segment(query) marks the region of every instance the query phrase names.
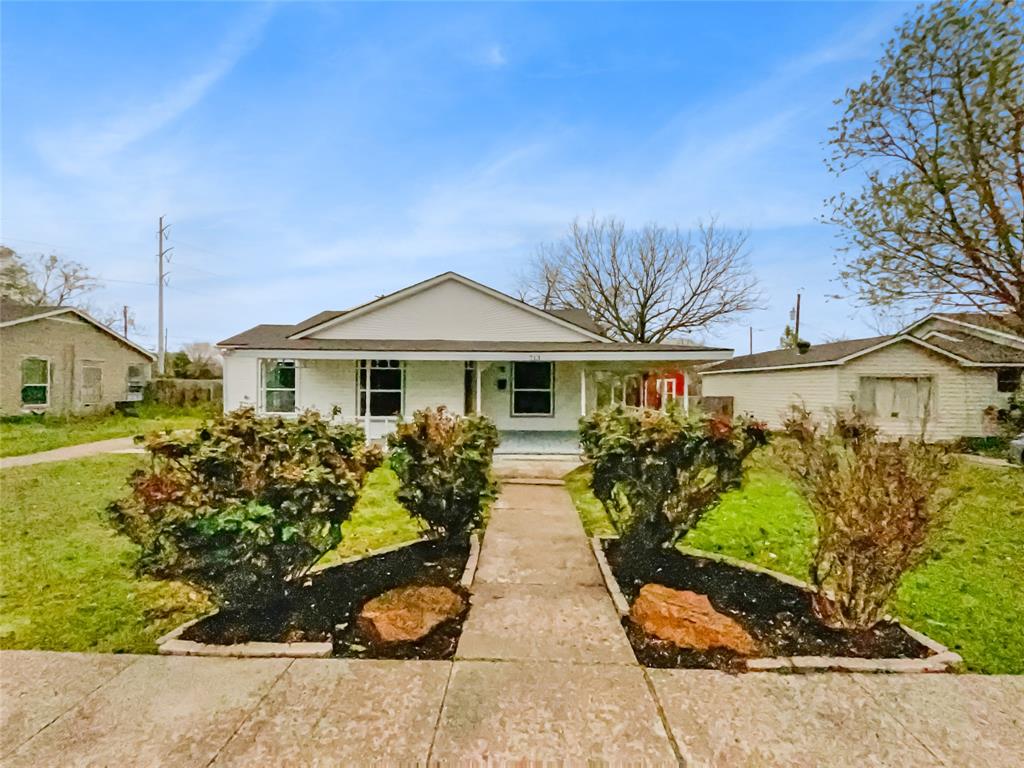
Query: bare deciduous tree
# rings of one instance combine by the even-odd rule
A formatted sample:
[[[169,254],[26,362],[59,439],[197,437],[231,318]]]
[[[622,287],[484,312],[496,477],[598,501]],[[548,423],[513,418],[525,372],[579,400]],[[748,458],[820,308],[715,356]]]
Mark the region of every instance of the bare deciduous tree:
[[[733,319],[736,315],[759,307],[762,296],[749,268],[746,233],[722,229],[713,218],[708,224],[700,223],[692,233],[650,224],[638,230],[627,230],[621,220],[592,218],[586,222],[574,221],[564,240],[540,246],[526,273],[520,278],[519,293],[523,300],[546,309],[583,308],[611,337],[632,342],[659,342]]]
[[[82,263],[60,257],[55,254],[39,255],[34,271],[34,279],[40,293],[36,304],[54,306],[64,306],[72,303],[82,296],[91,292],[100,286],[99,280]]]
[[[101,286],[100,281],[81,263],[52,254],[46,255],[40,254],[35,257],[34,264],[29,264],[12,249],[0,245],[0,288],[4,297],[32,305],[58,306],[81,305],[82,298]]]

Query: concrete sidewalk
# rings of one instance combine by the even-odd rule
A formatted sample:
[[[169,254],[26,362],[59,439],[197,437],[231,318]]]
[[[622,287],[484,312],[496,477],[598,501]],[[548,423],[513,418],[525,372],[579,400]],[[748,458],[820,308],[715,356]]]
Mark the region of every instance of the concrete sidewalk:
[[[511,761],[708,766],[976,766],[1016,768],[1024,763],[1024,678],[941,675],[774,674],[757,673],[735,676],[711,671],[643,670],[627,666],[521,661],[510,662],[229,659],[7,651],[0,653],[0,766],[155,766],[428,764],[498,764]]]
[[[108,453],[144,453],[143,449],[135,445],[133,437],[120,437],[69,446],[30,454],[0,458],[0,469],[71,460]]]
[[[565,489],[554,485],[509,485],[495,506],[484,539],[472,604],[454,661],[295,660],[96,655],[8,651],[0,654],[0,765],[177,766],[568,763],[721,766],[1024,766],[1024,678],[941,675],[771,674],[730,675],[713,671],[644,669],[635,662]]]

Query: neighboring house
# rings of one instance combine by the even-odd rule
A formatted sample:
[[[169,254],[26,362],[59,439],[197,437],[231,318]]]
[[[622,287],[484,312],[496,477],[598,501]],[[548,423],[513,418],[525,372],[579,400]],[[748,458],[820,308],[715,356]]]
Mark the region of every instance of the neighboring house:
[[[294,325],[260,325],[219,343],[224,355],[224,404],[230,410],[249,403],[264,413],[292,413],[311,408],[326,413],[338,408],[341,418],[363,423],[369,439],[378,439],[394,428],[397,420],[425,407],[443,405],[458,413],[482,413],[493,419],[502,433],[504,453],[562,453],[578,451],[576,432],[579,416],[611,401],[638,404],[645,399],[644,379],[654,379],[662,401],[686,397],[686,377],[678,372],[699,363],[730,358],[732,350],[685,344],[639,344],[612,341],[580,310],[544,311],[454,273],[449,272],[346,311],[325,311]]]
[[[796,349],[778,350],[732,358],[701,372],[703,396],[732,396],[736,413],[748,412],[777,428],[791,405],[801,403],[819,417],[831,410],[856,406],[870,415],[885,434],[896,436],[919,436],[924,428],[929,439],[942,440],[991,434],[994,428],[992,415],[1020,385],[1024,359],[1024,329],[1008,321],[977,313],[934,313],[914,323],[898,334],[815,345],[802,354]]]
[[[84,312],[75,308],[26,305],[3,299],[0,303],[0,414],[11,415],[28,412],[68,413],[104,410],[119,401],[139,400],[149,378],[154,357],[149,351],[114,332]]]

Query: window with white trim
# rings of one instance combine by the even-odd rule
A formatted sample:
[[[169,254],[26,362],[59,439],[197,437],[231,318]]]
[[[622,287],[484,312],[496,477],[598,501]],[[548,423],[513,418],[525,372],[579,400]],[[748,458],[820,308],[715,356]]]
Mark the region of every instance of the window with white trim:
[[[265,413],[293,413],[296,409],[296,364],[294,360],[264,359],[262,363],[262,381],[263,381],[261,402]]]
[[[49,360],[45,358],[30,357],[22,359],[21,368],[21,401],[23,406],[45,406],[49,405],[50,369]]]
[[[357,380],[358,396],[358,414],[362,417],[398,417],[404,412],[405,376],[405,366],[400,360],[360,360]]]
[[[512,367],[512,416],[553,416],[553,364],[549,362],[513,362]]]

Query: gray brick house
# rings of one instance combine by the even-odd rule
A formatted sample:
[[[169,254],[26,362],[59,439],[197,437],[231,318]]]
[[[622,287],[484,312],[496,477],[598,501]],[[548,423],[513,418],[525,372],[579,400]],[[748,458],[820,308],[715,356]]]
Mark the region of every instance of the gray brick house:
[[[72,307],[31,306],[4,299],[0,301],[0,416],[31,412],[75,413],[105,410],[118,401],[141,399],[143,388],[150,377],[154,355],[147,350],[106,327],[84,312]]]

